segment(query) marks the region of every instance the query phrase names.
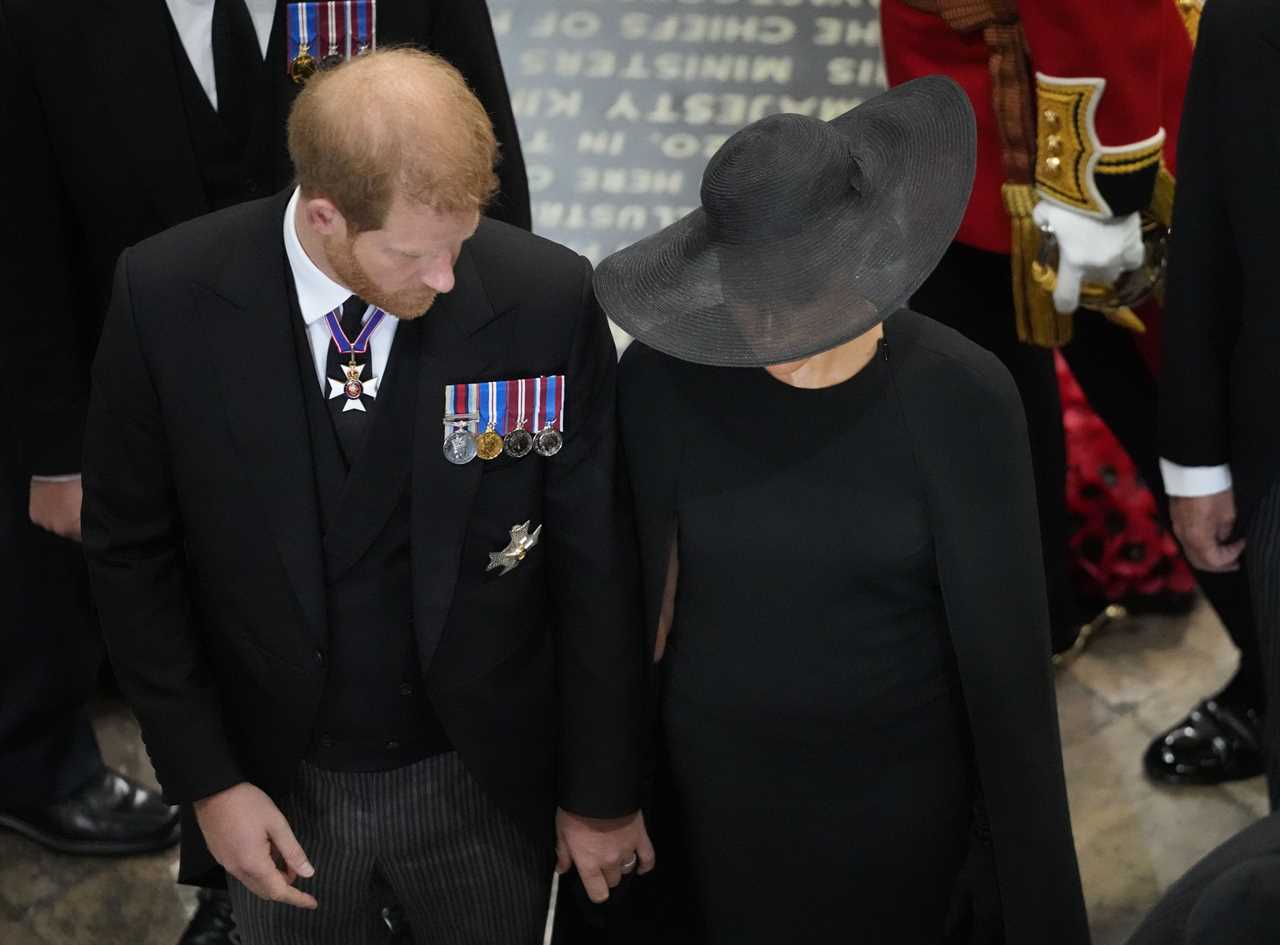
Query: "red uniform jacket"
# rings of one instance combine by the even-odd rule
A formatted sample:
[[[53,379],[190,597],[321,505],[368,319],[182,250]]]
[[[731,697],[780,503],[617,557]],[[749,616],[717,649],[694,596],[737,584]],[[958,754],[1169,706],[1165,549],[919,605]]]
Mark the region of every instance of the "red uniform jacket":
[[[1039,99],[1036,110],[1042,144],[1045,139],[1046,94],[1062,81],[1098,87],[1090,102],[1074,101],[1082,110],[1079,128],[1100,160],[1097,168],[1080,167],[1084,202],[1057,191],[1044,163],[1050,155],[1036,151],[1036,184],[1041,196],[1103,217],[1145,208],[1155,178],[1148,160],[1141,173],[1125,174],[1126,163],[1142,163],[1142,155],[1162,151],[1167,166],[1172,170],[1179,115],[1191,57],[1191,40],[1176,0],[1111,0],[1107,3],[1070,3],[1024,0],[1018,4]],[[937,14],[914,9],[902,0],[882,0],[880,11],[887,76],[891,86],[928,74],[947,74],[968,92],[978,120],[978,160],[975,184],[969,210],[957,236],[960,242],[993,252],[1009,253],[1010,227],[1000,192],[1005,179],[986,43],[981,30],[958,33]],[[1090,201],[1090,177],[1098,188]]]

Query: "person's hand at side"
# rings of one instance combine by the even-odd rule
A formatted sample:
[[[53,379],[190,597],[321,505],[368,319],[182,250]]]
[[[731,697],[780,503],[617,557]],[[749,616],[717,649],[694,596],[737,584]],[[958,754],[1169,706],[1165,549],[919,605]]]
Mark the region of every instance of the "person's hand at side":
[[[638,812],[626,817],[611,819],[588,818],[559,809],[556,818],[557,852],[557,873],[562,874],[575,865],[587,894],[593,902],[600,903],[609,899],[609,890],[618,886],[624,876],[634,871],[644,875],[655,866],[655,853],[647,834],[642,813]]]
[[[1174,533],[1181,543],[1191,564],[1198,570],[1219,573],[1239,570],[1239,557],[1245,548],[1244,539],[1228,542],[1237,521],[1233,489],[1208,495],[1188,497],[1170,496],[1170,513]]]
[[[78,477],[65,481],[46,481],[33,479],[30,486],[29,516],[33,524],[60,537],[77,542],[81,541],[81,508],[83,495],[81,481]]]
[[[281,811],[265,793],[251,784],[245,782],[195,802],[194,808],[198,823],[213,857],[232,876],[258,897],[307,909],[318,908],[315,898],[293,887],[296,878],[311,878],[315,872]]]

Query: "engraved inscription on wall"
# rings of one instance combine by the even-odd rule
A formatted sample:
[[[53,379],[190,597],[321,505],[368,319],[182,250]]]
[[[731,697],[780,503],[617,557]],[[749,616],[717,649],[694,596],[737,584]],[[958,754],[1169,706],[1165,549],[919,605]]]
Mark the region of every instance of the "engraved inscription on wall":
[[[577,249],[594,261],[669,224],[697,205],[702,168],[721,143],[738,128],[771,113],[792,112],[828,119],[839,115],[884,86],[876,0],[489,0],[521,135],[531,187],[535,231]]]

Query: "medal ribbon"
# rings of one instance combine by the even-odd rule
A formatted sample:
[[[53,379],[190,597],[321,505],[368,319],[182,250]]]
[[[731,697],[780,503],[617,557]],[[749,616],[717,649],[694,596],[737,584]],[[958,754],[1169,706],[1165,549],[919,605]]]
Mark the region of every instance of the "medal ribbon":
[[[374,48],[372,30],[375,13],[375,3],[371,0],[356,0],[356,39],[357,51],[363,47]]]
[[[334,55],[338,54],[339,40],[337,30],[337,3],[329,1],[326,5],[327,18],[326,16],[327,34],[324,45],[327,55]]]
[[[563,411],[564,375],[547,376],[546,383],[545,410],[543,415],[545,420],[541,428],[551,427],[563,432]]]
[[[298,56],[302,45],[306,43],[307,31],[305,4],[290,4],[288,8],[288,18],[287,53],[285,61],[287,71],[291,68],[291,64]]]
[[[349,340],[342,328],[339,319],[342,311],[341,307],[326,314],[326,320],[335,344],[341,354],[364,354],[367,350],[370,337],[381,323],[386,314],[380,309],[376,309],[354,341]]]
[[[492,431],[503,436],[511,429],[507,418],[509,407],[508,387],[511,382],[485,382],[481,406],[479,427],[482,432]]]
[[[352,0],[345,0],[344,5],[344,48],[345,58],[349,60],[352,56],[353,52],[352,33]]]
[[[484,384],[484,395],[481,399],[480,406],[480,415],[479,428],[482,433],[490,429],[490,421],[494,414],[496,400],[494,386],[492,383]]]
[[[504,383],[506,406],[503,412],[508,433],[524,427],[527,419],[526,410],[526,385],[530,382],[526,379],[508,381]]]

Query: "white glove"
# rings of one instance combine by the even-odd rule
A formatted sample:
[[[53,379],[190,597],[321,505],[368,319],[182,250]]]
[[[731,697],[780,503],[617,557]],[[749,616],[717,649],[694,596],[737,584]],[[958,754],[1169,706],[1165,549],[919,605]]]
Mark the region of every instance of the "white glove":
[[[1059,248],[1059,262],[1055,289],[1052,296],[1058,313],[1068,314],[1078,309],[1081,285],[1084,280],[1110,285],[1124,272],[1139,268],[1143,264],[1144,255],[1139,214],[1135,212],[1122,217],[1099,219],[1042,199],[1034,208],[1033,217],[1038,225],[1053,229]]]

